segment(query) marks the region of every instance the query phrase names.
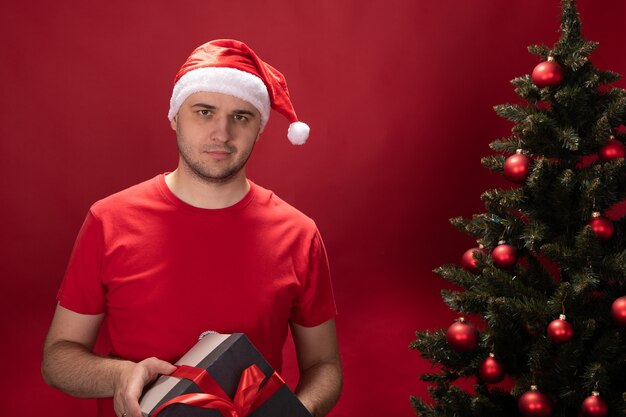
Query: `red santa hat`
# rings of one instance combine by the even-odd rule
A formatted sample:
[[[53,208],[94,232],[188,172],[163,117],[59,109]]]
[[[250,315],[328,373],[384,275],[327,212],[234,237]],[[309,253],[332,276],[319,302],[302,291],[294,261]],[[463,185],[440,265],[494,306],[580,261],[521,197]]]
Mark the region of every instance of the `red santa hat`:
[[[299,122],[291,102],[285,78],[282,73],[263,61],[246,45],[239,41],[228,39],[221,39],[208,42],[194,50],[176,76],[168,115],[169,121],[173,120],[182,104],[191,94],[202,91],[226,94],[239,98],[253,105],[261,114],[261,131],[269,120],[271,107],[286,117],[290,123],[288,137],[292,144],[300,145],[305,143],[309,135],[310,127],[304,123]]]

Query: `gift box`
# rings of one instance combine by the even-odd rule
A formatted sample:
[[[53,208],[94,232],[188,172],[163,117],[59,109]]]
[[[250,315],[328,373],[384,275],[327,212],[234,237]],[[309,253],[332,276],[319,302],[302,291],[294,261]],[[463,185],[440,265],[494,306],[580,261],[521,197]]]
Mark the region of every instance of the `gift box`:
[[[208,331],[176,364],[177,369],[173,374],[159,377],[140,399],[140,406],[144,417],[254,417],[312,417],[309,412],[243,333],[221,334]]]

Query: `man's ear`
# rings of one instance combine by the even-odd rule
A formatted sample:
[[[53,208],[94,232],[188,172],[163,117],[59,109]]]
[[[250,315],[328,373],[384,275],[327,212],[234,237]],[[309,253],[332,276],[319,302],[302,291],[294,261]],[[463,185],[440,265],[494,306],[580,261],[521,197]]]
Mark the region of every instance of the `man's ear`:
[[[175,131],[177,130],[177,114],[170,122],[170,124],[171,128]]]

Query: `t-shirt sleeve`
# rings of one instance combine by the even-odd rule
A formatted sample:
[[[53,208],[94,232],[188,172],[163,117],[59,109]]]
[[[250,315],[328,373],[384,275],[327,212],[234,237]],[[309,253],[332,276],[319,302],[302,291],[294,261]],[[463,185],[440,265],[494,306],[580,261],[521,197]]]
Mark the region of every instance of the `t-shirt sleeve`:
[[[310,244],[306,277],[301,282],[301,292],[294,302],[290,319],[296,323],[303,326],[310,327],[316,326],[321,324],[337,315],[337,311],[332,288],[331,279],[327,254],[322,239],[317,230]]]
[[[103,244],[101,223],[90,211],[87,215],[77,237],[63,281],[57,295],[57,299],[62,307],[81,314],[99,314],[105,312],[105,290],[102,284],[101,272]]]

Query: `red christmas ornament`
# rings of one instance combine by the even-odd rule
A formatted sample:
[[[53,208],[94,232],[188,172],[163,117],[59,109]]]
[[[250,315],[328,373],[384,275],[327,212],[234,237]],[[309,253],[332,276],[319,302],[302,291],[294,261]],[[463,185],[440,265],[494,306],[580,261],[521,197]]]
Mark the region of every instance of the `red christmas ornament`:
[[[592,213],[592,218],[589,222],[589,225],[600,240],[605,241],[610,239],[613,235],[614,231],[614,227],[612,222],[608,219],[602,216],[597,212]]]
[[[447,342],[451,349],[457,352],[464,352],[472,350],[478,345],[478,330],[473,326],[465,323],[465,320],[462,316],[458,321],[453,324],[447,329],[446,336]]]
[[[530,169],[531,159],[522,153],[522,149],[518,149],[515,154],[510,156],[505,160],[504,167],[504,175],[507,180],[517,183],[522,183],[526,180],[530,173]]]
[[[626,134],[626,125],[622,124],[619,125],[613,128],[613,131],[617,134]]]
[[[548,60],[540,63],[534,68],[531,77],[533,82],[537,87],[542,88],[548,86],[555,86],[560,84],[563,79],[563,71],[560,65],[550,56]]]
[[[464,252],[461,259],[461,267],[468,271],[477,274],[481,272],[477,265],[477,261],[474,257],[474,252],[484,252],[482,245],[480,247],[472,248]]]
[[[611,311],[611,315],[614,321],[618,326],[626,328],[626,296],[618,298],[612,303]]]
[[[581,408],[582,415],[585,417],[606,417],[608,410],[607,406],[605,402],[599,395],[599,393],[594,391],[591,396],[587,397],[583,402]]]
[[[547,336],[553,343],[558,344],[564,343],[569,341],[573,336],[573,328],[570,323],[566,321],[566,316],[562,314],[558,319],[554,320],[548,325],[547,332]]]
[[[507,269],[512,267],[516,264],[517,260],[517,249],[514,247],[505,243],[504,241],[500,241],[498,245],[491,251],[491,256],[495,265],[500,268]]]
[[[482,380],[487,383],[493,384],[497,384],[503,380],[505,376],[505,372],[504,367],[498,360],[496,360],[493,353],[490,353],[489,357],[488,357],[480,364],[479,369],[479,375]]]
[[[526,392],[519,398],[518,405],[521,414],[525,417],[547,417],[551,416],[553,408],[552,402],[550,401],[549,397],[537,390],[537,386],[531,386],[531,390]]]
[[[617,140],[614,136],[610,136],[609,140],[606,143],[600,150],[598,154],[600,159],[605,162],[616,159],[625,158],[626,156],[626,147],[621,141]]]

